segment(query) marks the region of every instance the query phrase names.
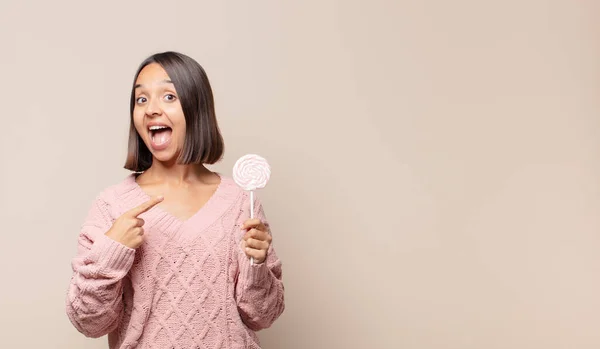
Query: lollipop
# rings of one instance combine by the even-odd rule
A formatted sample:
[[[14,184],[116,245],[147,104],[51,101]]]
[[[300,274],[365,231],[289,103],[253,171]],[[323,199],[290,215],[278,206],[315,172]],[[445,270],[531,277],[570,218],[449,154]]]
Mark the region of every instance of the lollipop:
[[[243,189],[250,192],[250,218],[254,218],[254,190],[264,188],[269,181],[271,172],[268,162],[263,158],[254,154],[248,154],[238,159],[233,168],[233,180]],[[251,258],[251,264],[254,264],[254,260]]]

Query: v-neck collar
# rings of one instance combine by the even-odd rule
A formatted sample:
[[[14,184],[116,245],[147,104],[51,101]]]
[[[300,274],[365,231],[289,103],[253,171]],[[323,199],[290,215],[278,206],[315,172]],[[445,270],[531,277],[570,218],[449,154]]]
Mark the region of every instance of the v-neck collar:
[[[190,224],[202,217],[205,223],[212,223],[213,219],[210,217],[212,213],[219,213],[219,207],[225,203],[224,200],[230,195],[227,195],[227,189],[229,186],[228,179],[216,171],[215,174],[221,179],[215,191],[209,198],[206,203],[199,208],[196,212],[184,220],[158,205],[154,206],[150,211],[155,211],[158,215],[175,222],[182,226]],[[131,183],[132,189],[136,192],[146,201],[151,199],[151,196],[147,194],[141,186],[137,183],[136,178],[141,173],[134,173],[129,176],[129,182]]]

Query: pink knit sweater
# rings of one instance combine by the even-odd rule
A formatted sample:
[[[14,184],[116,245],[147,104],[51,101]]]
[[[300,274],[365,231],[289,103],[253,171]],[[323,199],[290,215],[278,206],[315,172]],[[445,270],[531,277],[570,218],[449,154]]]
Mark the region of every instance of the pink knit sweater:
[[[151,199],[136,182],[133,173],[123,181],[106,189],[97,197],[79,234],[78,252],[72,262],[73,274],[67,297],[67,313],[74,326],[87,337],[99,337],[107,334],[110,349],[141,348],[182,348],[260,348],[255,331],[269,327],[284,310],[284,292],[281,263],[271,245],[265,263],[252,265],[240,246],[244,232],[240,230],[241,224],[250,217],[249,195],[240,189],[230,178],[221,176],[221,183],[212,197],[195,215],[184,222],[157,206],[138,217],[145,219],[143,244],[135,250],[118,243],[105,235],[114,220],[126,211]],[[255,216],[268,226],[261,203],[255,198]]]

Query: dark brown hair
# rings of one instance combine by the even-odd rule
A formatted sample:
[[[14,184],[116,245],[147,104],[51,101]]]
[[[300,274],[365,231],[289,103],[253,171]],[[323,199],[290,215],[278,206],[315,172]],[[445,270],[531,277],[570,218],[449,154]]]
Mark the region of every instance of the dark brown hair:
[[[134,77],[130,102],[130,124],[127,159],[124,167],[129,170],[139,172],[147,170],[152,164],[152,155],[135,128],[133,120],[133,114],[135,106],[135,83],[142,69],[152,63],[157,63],[164,69],[175,86],[186,122],[186,132],[183,150],[176,161],[182,164],[213,164],[220,160],[224,151],[224,142],[216,118],[213,95],[209,80],[204,70],[198,62],[183,54],[171,51],[151,55],[141,63]]]

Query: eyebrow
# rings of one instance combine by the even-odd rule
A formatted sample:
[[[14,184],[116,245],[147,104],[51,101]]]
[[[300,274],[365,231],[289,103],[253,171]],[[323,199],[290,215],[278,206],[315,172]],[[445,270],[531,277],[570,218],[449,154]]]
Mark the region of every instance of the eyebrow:
[[[159,82],[162,83],[173,84],[172,80],[166,79]],[[136,89],[143,86],[142,84],[136,84],[134,87],[134,89]]]

